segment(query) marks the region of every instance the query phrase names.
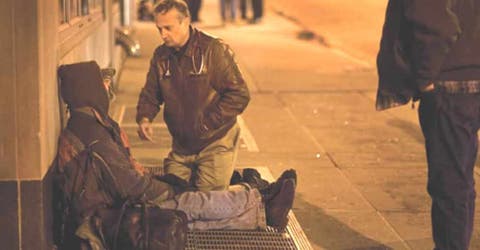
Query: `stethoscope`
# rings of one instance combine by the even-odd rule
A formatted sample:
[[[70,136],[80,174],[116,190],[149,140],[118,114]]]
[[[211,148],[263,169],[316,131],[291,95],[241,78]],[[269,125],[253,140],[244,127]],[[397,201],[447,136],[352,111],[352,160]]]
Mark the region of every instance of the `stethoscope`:
[[[200,66],[201,67],[197,68],[195,57],[195,53],[194,52],[191,58],[193,68],[191,72],[190,70],[190,75],[193,76],[197,76],[202,75],[203,71],[205,66],[204,57],[203,53],[200,53],[201,57]],[[166,77],[170,77],[171,76],[170,65],[170,59],[168,59],[167,62],[166,68],[167,70],[165,74]]]

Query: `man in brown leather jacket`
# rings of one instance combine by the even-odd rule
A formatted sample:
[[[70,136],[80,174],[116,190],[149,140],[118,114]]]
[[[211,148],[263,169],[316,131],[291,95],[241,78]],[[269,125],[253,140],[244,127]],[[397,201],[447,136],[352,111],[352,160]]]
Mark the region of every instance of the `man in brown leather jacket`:
[[[163,104],[164,110],[164,119],[173,138],[172,149],[164,162],[165,172],[189,181],[192,185],[200,190],[223,190],[228,186],[233,170],[239,133],[236,117],[246,108],[250,98],[248,89],[243,77],[234,59],[233,51],[219,39],[210,36],[190,26],[190,16],[187,5],[181,0],[163,0],[155,8],[155,22],[164,43],[155,50],[147,77],[146,83],[139,96],[136,119],[139,126],[139,135],[141,139],[152,141],[152,130],[151,123]]]

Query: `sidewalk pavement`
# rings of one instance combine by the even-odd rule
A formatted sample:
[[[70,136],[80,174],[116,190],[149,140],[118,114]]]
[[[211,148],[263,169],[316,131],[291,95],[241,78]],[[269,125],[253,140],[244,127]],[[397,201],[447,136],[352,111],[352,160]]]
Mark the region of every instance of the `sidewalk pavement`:
[[[221,25],[216,0],[204,0],[201,15],[202,22],[198,27],[224,39],[236,52],[238,61],[247,79],[252,95],[251,103],[240,119],[242,127],[241,145],[237,165],[241,167],[267,166],[275,177],[288,168],[295,168],[300,176],[293,210],[314,249],[432,249],[429,212],[430,200],[426,192],[426,170],[422,136],[417,122],[416,111],[406,107],[380,112],[375,112],[374,103],[377,79],[374,69],[365,67],[363,62],[313,41],[302,41],[295,38],[303,27],[267,9],[263,22],[257,25],[235,24]],[[133,149],[134,156],[147,166],[160,166],[169,149],[171,140],[159,113],[155,122],[155,143],[140,142],[136,134],[135,107],[139,92],[144,83],[153,49],[161,42],[153,23],[136,23],[138,37],[142,46],[142,57],[128,58],[121,73],[117,100],[112,109],[112,116],[119,121],[129,136]],[[471,249],[480,249],[480,235],[476,223]]]
[[[280,0],[266,1],[267,8],[285,17],[295,21],[298,25],[304,29],[314,33],[321,42],[326,45],[340,50],[374,67],[376,56],[380,42],[380,37],[386,9],[387,1],[369,0],[358,0],[354,2],[347,0],[304,0],[300,1]]]

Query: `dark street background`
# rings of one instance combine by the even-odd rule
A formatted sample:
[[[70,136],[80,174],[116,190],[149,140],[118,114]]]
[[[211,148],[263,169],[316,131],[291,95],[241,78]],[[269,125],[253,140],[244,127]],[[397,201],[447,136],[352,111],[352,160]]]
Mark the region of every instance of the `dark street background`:
[[[430,200],[426,191],[426,167],[422,136],[417,121],[417,113],[410,105],[377,113],[374,106],[377,83],[375,61],[387,1],[307,0],[300,1],[272,0],[265,3],[265,16],[260,24],[250,25],[244,22],[222,25],[217,0],[204,0],[200,15],[201,22],[197,27],[223,39],[233,47],[252,94],[251,102],[240,119],[242,130],[241,145],[237,167],[267,167],[276,178],[285,168],[296,168],[299,178],[296,198],[293,211],[314,249],[433,249],[430,222]],[[140,89],[143,85],[153,50],[161,42],[153,22],[140,22],[137,26],[137,36],[142,46],[142,57],[127,59],[120,77],[118,97],[112,114],[128,132],[137,158],[148,166],[159,166],[166,155],[171,141],[160,114],[155,121],[155,143],[140,142],[136,135],[135,106]],[[480,249],[480,231],[476,225],[471,249]],[[298,37],[311,38],[307,40]]]

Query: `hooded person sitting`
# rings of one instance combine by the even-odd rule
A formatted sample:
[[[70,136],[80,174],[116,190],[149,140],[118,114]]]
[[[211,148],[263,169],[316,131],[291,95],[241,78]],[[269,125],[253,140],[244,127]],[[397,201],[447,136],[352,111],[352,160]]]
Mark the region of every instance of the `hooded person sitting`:
[[[70,114],[67,125],[60,135],[57,158],[56,173],[62,177],[58,184],[61,191],[67,195],[67,200],[72,201],[72,207],[70,211],[75,213],[79,220],[92,216],[98,208],[118,208],[126,201],[147,201],[161,208],[183,211],[187,216],[189,228],[201,230],[212,229],[239,229],[244,230],[263,229],[269,226],[284,231],[288,221],[287,215],[293,204],[296,181],[296,174],[294,170],[286,170],[277,181],[268,185],[263,185],[259,175],[248,179],[248,183],[231,186],[227,191],[185,191],[189,184],[173,176],[156,176],[147,172],[132,157],[126,136],[117,123],[108,115],[109,105],[109,81],[103,81],[101,71],[96,62],[91,61],[61,66],[58,71],[61,84],[61,95],[68,107]],[[80,160],[86,153],[94,164]]]

